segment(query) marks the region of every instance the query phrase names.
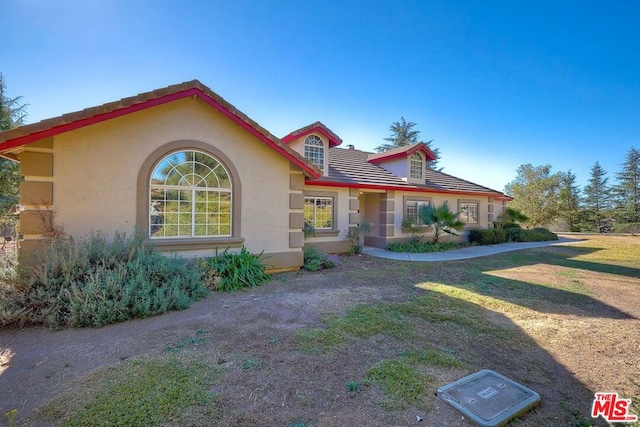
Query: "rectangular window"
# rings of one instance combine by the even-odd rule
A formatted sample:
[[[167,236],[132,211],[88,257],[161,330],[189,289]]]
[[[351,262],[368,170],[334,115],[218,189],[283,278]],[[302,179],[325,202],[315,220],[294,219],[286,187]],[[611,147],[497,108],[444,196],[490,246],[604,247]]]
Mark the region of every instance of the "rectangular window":
[[[420,209],[424,206],[428,206],[432,205],[430,201],[411,200],[405,200],[405,218],[411,218],[415,224],[420,225],[425,225],[420,219],[418,215]]]
[[[477,224],[479,216],[478,215],[478,203],[474,202],[460,202],[460,209],[459,220],[468,224]]]
[[[334,224],[333,215],[333,197],[322,197],[306,196],[304,200],[304,217],[305,221],[312,225],[317,230],[322,230],[333,229]]]

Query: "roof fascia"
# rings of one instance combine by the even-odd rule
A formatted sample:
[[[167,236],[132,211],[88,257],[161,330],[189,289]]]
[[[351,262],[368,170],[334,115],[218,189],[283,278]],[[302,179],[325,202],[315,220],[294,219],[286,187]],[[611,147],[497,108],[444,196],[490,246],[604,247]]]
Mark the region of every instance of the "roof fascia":
[[[307,180],[304,185],[329,187],[348,188],[356,188],[382,190],[429,193],[446,194],[452,194],[472,196],[482,196],[491,197],[495,199],[509,201],[514,199],[509,197],[494,193],[469,192],[450,190],[429,189],[411,186],[378,185],[372,184],[346,183],[342,182],[320,181]]]
[[[320,133],[324,135],[329,141],[329,147],[332,148],[337,146],[341,144],[341,141],[337,140],[322,127],[324,126],[315,126],[302,132],[298,134],[294,132],[287,135],[281,139],[283,142],[288,143],[295,139],[301,138],[313,133]]]
[[[318,169],[288,152],[285,148],[275,143],[220,103],[198,88],[190,88],[185,90],[155,98],[128,106],[56,126],[41,131],[37,131],[8,140],[0,144],[0,151],[25,145],[49,137],[123,116],[184,98],[192,97],[201,99],[263,142],[268,145],[287,158],[311,177],[316,178],[322,176]]]

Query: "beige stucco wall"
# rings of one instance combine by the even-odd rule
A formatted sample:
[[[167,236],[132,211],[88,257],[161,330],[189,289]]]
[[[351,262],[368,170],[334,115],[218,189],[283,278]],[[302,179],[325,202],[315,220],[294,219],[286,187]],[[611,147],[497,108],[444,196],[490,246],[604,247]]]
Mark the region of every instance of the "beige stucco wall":
[[[54,203],[57,224],[64,227],[66,233],[76,236],[84,236],[92,230],[99,230],[110,235],[117,231],[131,232],[136,224],[137,181],[141,166],[152,152],[163,145],[178,140],[192,140],[208,144],[223,153],[237,170],[241,183],[241,235],[247,248],[255,253],[264,250],[273,253],[300,251],[289,248],[289,201],[290,167],[288,160],[201,100],[189,98],[184,99],[56,136],[54,140]],[[204,255],[211,251],[200,249],[188,253]]]

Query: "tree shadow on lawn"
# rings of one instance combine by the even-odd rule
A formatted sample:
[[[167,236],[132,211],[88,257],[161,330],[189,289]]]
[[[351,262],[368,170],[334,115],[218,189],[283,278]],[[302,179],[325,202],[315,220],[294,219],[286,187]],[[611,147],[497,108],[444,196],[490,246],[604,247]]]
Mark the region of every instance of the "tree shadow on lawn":
[[[429,282],[435,281],[471,291],[480,295],[496,298],[540,312],[617,319],[637,319],[636,315],[628,313],[591,296],[591,292],[583,283],[592,273],[617,275],[622,280],[635,279],[640,277],[640,269],[570,259],[577,255],[590,253],[598,251],[594,248],[550,247],[525,250],[480,258],[442,263],[434,268],[427,268],[428,274],[426,278]],[[616,280],[619,278],[602,276],[599,280]]]
[[[566,267],[586,270],[601,273],[613,274],[633,278],[640,278],[640,268],[631,267],[620,265],[602,263],[573,259],[572,258],[582,255],[589,255],[606,249],[607,248],[568,246],[549,246],[547,247],[532,249],[531,251],[533,255],[542,256],[546,256],[546,261],[553,264]]]
[[[568,307],[556,309],[553,313],[563,314],[573,312],[568,306],[575,303],[574,293],[500,278],[489,284],[497,289],[502,288],[500,296],[488,288],[477,292],[462,279],[452,277],[451,263],[441,263],[449,267],[443,270],[431,264],[421,266],[416,263],[375,260],[365,274],[357,268],[345,274],[345,279],[339,282],[357,286],[364,282],[383,291],[388,290],[388,296],[376,306],[398,314],[397,321],[405,315],[412,319],[418,337],[408,341],[396,343],[392,340],[377,352],[369,348],[371,342],[359,341],[353,347],[359,354],[346,358],[362,360],[359,372],[378,360],[392,358],[394,349],[410,346],[421,349],[435,348],[466,362],[469,373],[481,369],[492,369],[528,386],[543,396],[541,406],[520,418],[518,425],[526,426],[559,425],[607,425],[602,419],[592,420],[589,416],[595,390],[590,388],[524,329],[501,311],[504,307],[493,307],[486,301],[492,297],[516,305],[518,299],[555,299],[554,304]],[[426,416],[427,425],[447,425],[454,420],[455,412],[432,398],[434,413]],[[578,295],[585,298],[580,304],[598,304],[597,309],[605,312],[604,317],[615,319],[630,318],[626,314],[586,296]],[[457,372],[436,371],[433,390],[465,375]],[[395,333],[402,335],[407,328],[392,322],[395,327],[377,332],[393,337]],[[572,343],[577,351],[588,352],[593,350],[593,357],[606,359],[606,355],[598,354],[592,349],[580,348],[582,343]],[[334,366],[343,365],[341,353],[336,353]],[[409,299],[392,302],[387,298],[393,295]],[[398,289],[413,288],[408,294]],[[362,317],[361,322],[372,322],[370,318]],[[473,293],[481,294],[477,304]],[[374,354],[372,361],[362,356]],[[327,280],[337,279],[328,273]],[[347,318],[354,314],[347,310]],[[596,318],[604,316],[599,312]],[[532,288],[536,294],[531,296]]]
[[[414,286],[416,301],[423,305],[423,317],[435,322],[436,327],[427,327],[424,332],[436,344],[440,343],[449,351],[466,353],[476,369],[493,369],[524,383],[540,393],[544,403],[540,410],[549,414],[523,417],[524,425],[592,425],[608,425],[601,419],[593,420],[588,416],[595,391],[577,378],[588,378],[593,387],[612,389],[628,397],[640,394],[640,388],[633,383],[635,354],[626,346],[608,347],[605,341],[598,343],[597,333],[602,333],[594,322],[604,321],[609,329],[620,320],[638,320],[635,309],[628,312],[616,307],[616,295],[610,297],[613,305],[591,295],[587,285],[582,283],[584,273],[592,279],[603,273],[616,275],[602,280],[621,280],[626,283],[630,278],[635,279],[636,269],[568,259],[576,255],[597,251],[597,249],[579,248],[558,251],[539,248],[471,260],[435,263],[417,263],[393,262],[379,270],[382,274],[374,282],[400,285],[405,282]],[[526,277],[519,279],[495,276],[491,272],[503,272],[525,268]],[[545,348],[546,340],[560,342],[564,349],[560,351],[562,359],[558,359]],[[487,326],[487,319],[510,330],[513,334],[500,337],[500,331]],[[458,329],[449,327],[451,322],[466,326],[466,334],[460,334]],[[581,317],[595,325],[594,329],[583,330]],[[556,418],[559,405],[565,410],[564,421]],[[628,324],[620,339],[632,330],[634,324]],[[583,341],[584,333],[596,337],[593,341]],[[537,334],[526,332],[530,328],[540,328]],[[569,365],[562,364],[559,360],[571,361]],[[528,310],[542,314],[537,316]]]

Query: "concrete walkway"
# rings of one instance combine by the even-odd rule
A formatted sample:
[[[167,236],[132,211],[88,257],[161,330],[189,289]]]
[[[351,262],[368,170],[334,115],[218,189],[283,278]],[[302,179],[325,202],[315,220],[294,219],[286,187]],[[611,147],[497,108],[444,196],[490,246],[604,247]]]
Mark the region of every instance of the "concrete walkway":
[[[427,262],[448,261],[467,259],[491,255],[511,251],[550,246],[578,243],[586,240],[584,239],[570,239],[561,237],[559,240],[542,242],[505,243],[501,244],[481,246],[475,246],[439,252],[418,253],[396,252],[392,252],[384,249],[365,246],[363,250],[364,254],[382,258],[406,261],[423,261]]]

